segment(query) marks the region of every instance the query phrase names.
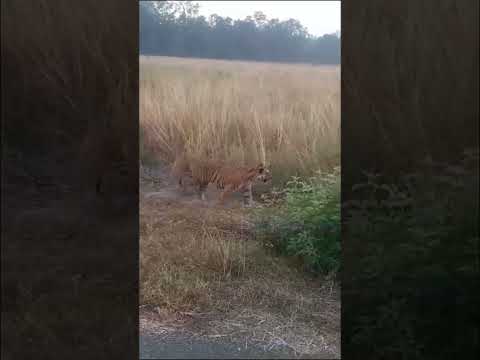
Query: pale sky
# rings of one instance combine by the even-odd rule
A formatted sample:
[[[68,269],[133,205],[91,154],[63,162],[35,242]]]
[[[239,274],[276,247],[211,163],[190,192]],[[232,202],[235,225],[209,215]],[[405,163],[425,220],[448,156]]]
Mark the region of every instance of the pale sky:
[[[243,19],[247,16],[252,16],[255,11],[262,11],[267,17],[267,19],[277,18],[280,20],[287,20],[291,18],[298,20],[307,28],[310,34],[317,36],[321,36],[327,33],[333,33],[341,29],[341,1],[194,1],[200,4],[199,14],[205,16],[208,20],[208,16],[215,13],[223,17],[229,17],[234,20]]]

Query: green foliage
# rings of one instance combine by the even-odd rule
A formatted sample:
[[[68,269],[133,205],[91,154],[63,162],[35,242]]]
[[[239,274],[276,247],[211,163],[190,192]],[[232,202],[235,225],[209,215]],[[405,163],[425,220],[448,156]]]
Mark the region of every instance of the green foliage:
[[[336,272],[340,265],[340,172],[336,170],[330,174],[317,173],[315,177],[305,180],[295,177],[287,184],[284,201],[278,206],[260,210],[260,214],[257,224],[258,233],[264,241],[266,245],[275,248],[284,254],[296,257],[302,260],[307,270],[317,273],[323,273]]]
[[[396,184],[383,183],[379,175],[367,174],[367,183],[355,185],[354,189],[363,200],[345,204],[346,231],[352,238],[362,238],[360,247],[369,255],[363,258],[364,266],[374,274],[383,274],[387,272],[400,272],[404,270],[405,260],[409,261],[410,270],[427,275],[440,276],[478,272],[475,244],[478,240],[478,210],[476,205],[478,197],[478,169],[474,166],[479,154],[467,153],[463,162],[455,166],[430,162],[429,172],[414,173],[401,177]],[[435,263],[432,259],[445,258],[443,263]]]
[[[397,179],[396,183],[386,182],[378,174],[367,174],[367,181],[354,187],[356,201],[344,205],[344,236],[349,241],[343,252],[343,259],[347,265],[342,272],[342,290],[345,296],[356,299],[354,305],[347,301],[343,306],[343,312],[352,321],[343,329],[352,346],[370,343],[370,338],[375,338],[379,351],[388,347],[388,352],[377,353],[377,349],[362,349],[368,353],[375,353],[382,358],[392,358],[400,353],[405,358],[423,358],[421,343],[431,349],[439,348],[438,355],[445,355],[446,347],[437,347],[436,343],[448,332],[452,333],[451,344],[445,358],[455,358],[454,348],[466,348],[475,334],[466,330],[478,311],[471,297],[479,271],[478,250],[479,239],[478,186],[478,152],[466,152],[463,162],[454,166],[430,162],[424,166],[427,171],[412,173]],[[444,311],[455,308],[462,303],[462,313]],[[420,338],[427,328],[431,329],[427,338]]]

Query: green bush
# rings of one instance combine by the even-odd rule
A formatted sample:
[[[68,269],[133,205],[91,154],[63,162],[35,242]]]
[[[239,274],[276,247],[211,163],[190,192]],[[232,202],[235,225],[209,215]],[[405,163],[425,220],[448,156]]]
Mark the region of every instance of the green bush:
[[[342,313],[350,321],[342,328],[349,346],[378,358],[426,358],[427,353],[433,354],[432,358],[457,358],[458,349],[469,349],[476,334],[473,322],[478,316],[478,301],[472,296],[478,287],[479,214],[478,209],[479,183],[478,156],[477,152],[466,152],[463,161],[455,164],[443,164],[430,161],[424,164],[422,171],[414,172],[390,181],[380,174],[367,174],[365,183],[356,185],[353,190],[357,200],[343,203],[343,233],[349,244],[344,247],[342,257],[346,265],[342,270],[342,295],[355,301],[342,303]],[[445,333],[450,333],[448,344],[438,346],[445,338]],[[376,339],[374,347],[370,347],[372,337]]]
[[[296,257],[303,262],[307,270],[317,273],[328,273],[337,271],[340,264],[340,179],[339,169],[330,174],[317,173],[315,177],[305,180],[295,177],[287,183],[284,199],[279,206],[262,209],[257,220],[257,233],[267,246],[273,247],[283,254]]]

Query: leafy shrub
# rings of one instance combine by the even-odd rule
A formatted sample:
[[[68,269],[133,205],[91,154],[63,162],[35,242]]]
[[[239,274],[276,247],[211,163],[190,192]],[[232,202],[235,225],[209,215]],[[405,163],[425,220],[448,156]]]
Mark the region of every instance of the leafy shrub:
[[[460,349],[469,349],[475,336],[474,318],[478,318],[477,301],[472,295],[477,292],[479,267],[478,256],[479,232],[478,213],[478,152],[465,152],[463,161],[454,165],[428,162],[422,170],[399,177],[393,182],[378,174],[367,174],[366,182],[354,187],[356,201],[343,204],[343,233],[348,240],[348,245],[344,247],[343,256],[346,265],[342,271],[342,294],[356,301],[342,303],[342,314],[350,320],[342,329],[348,342],[356,351],[382,358],[419,358],[426,358],[426,353],[431,353],[433,358],[456,358]],[[448,344],[444,341],[446,332],[450,334]],[[376,347],[370,347],[372,337]]]
[[[340,262],[340,178],[339,169],[330,174],[317,173],[315,177],[305,180],[295,177],[287,183],[284,200],[280,205],[261,210],[257,222],[258,233],[267,246],[273,247],[283,254],[296,257],[302,260],[307,270],[317,273],[337,272]]]

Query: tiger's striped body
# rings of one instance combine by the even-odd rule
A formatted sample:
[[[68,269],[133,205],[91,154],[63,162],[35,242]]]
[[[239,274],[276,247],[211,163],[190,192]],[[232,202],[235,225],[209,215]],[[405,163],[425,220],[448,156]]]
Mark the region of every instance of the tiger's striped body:
[[[251,205],[253,201],[252,187],[254,181],[261,181],[266,182],[272,179],[270,173],[261,163],[255,167],[236,167],[226,165],[222,162],[211,160],[195,160],[177,159],[175,168],[177,176],[179,179],[179,185],[184,184],[184,177],[187,176],[191,177],[195,185],[202,200],[206,201],[205,192],[209,184],[215,184],[217,189],[222,190],[219,201],[222,205],[226,196],[233,192],[242,192],[245,204]]]
[[[260,164],[256,167],[228,167],[226,166],[219,169],[212,181],[217,187],[217,188],[222,190],[220,197],[220,203],[223,204],[225,197],[232,192],[241,192],[243,195],[245,204],[250,205],[253,203],[252,185],[254,181],[258,180],[266,182],[266,181],[270,180],[268,171],[264,168],[263,164]]]
[[[202,199],[205,200],[205,192],[207,188],[210,183],[215,183],[219,177],[219,173],[220,169],[225,165],[220,162],[212,160],[198,160],[191,162],[190,167],[193,182],[198,188],[198,192]]]

